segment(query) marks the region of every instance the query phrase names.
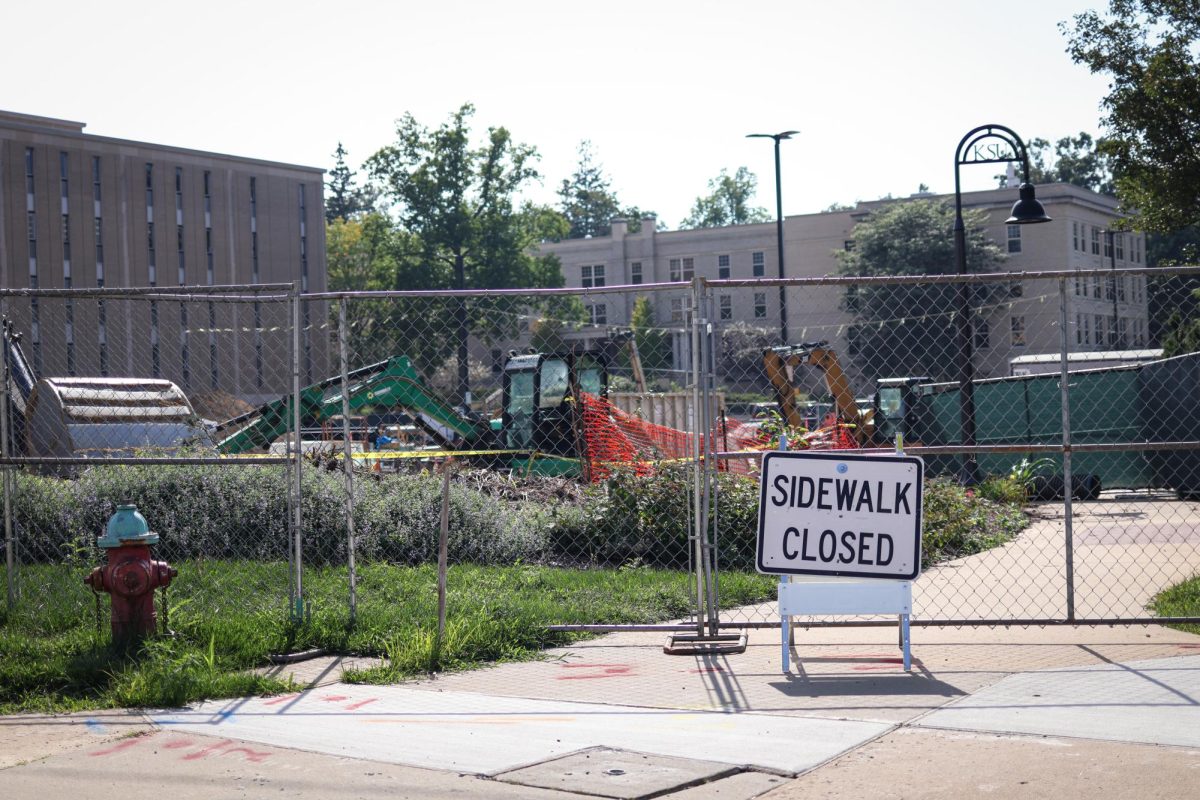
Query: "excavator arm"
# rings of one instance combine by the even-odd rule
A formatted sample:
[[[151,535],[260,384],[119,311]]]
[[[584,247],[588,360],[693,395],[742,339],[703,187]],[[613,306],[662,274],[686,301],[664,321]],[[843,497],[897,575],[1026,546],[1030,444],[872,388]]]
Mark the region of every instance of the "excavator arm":
[[[796,401],[797,392],[793,384],[794,369],[802,364],[818,367],[823,372],[828,390],[833,399],[838,417],[845,424],[854,426],[855,436],[864,445],[870,438],[871,413],[862,414],[835,352],[827,347],[827,342],[821,341],[771,348],[764,351],[764,365],[768,378],[773,386],[783,419],[789,427],[798,428],[803,426],[803,416]]]
[[[395,356],[387,360],[356,370],[348,375],[351,381],[347,393],[349,408],[355,410],[370,406],[402,407],[411,413],[419,424],[445,446],[456,447],[461,444],[477,444],[485,441],[491,430],[486,421],[473,419],[460,412],[427,387],[407,356]],[[238,429],[220,441],[220,451],[228,453],[242,453],[265,449],[290,429],[292,418],[292,398],[287,396],[263,405],[254,411],[223,423],[221,429]],[[300,405],[302,419],[324,421],[343,412],[341,391],[328,392],[341,384],[338,376],[301,390]]]

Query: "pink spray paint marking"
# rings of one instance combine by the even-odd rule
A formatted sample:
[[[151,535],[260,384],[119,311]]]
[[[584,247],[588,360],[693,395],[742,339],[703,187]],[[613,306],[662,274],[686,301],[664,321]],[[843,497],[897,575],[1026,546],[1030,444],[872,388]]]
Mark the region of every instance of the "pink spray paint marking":
[[[143,737],[137,737],[124,740],[112,747],[96,751],[90,752],[89,756],[108,756],[134,747],[141,743]]]

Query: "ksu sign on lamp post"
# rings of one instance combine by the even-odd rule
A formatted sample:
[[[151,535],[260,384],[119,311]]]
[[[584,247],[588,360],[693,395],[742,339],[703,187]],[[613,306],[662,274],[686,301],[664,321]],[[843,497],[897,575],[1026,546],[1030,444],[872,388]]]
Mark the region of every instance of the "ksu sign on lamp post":
[[[779,594],[783,672],[788,672],[792,614],[895,614],[899,617],[905,671],[910,668],[909,625],[912,581],[920,574],[923,462],[918,457],[802,451],[766,453],[761,474],[756,566],[759,572],[780,575]]]

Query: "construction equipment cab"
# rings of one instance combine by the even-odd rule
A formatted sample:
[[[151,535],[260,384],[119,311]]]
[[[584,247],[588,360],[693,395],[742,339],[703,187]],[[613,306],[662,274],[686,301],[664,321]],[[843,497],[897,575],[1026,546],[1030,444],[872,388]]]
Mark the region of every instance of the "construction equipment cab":
[[[511,354],[504,367],[504,404],[501,428],[504,449],[527,450],[557,456],[576,458],[583,454],[583,410],[579,401],[580,392],[599,397],[607,395],[607,371],[602,357],[592,353],[570,354]]]

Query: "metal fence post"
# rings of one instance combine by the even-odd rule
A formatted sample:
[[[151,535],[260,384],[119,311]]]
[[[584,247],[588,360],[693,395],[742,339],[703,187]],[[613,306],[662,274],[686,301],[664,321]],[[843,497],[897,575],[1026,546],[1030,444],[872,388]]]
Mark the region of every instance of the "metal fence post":
[[[698,378],[703,381],[703,405],[701,416],[704,435],[704,456],[701,464],[703,485],[701,530],[704,535],[704,553],[703,572],[707,594],[707,610],[710,634],[715,635],[719,632],[718,603],[716,584],[716,573],[715,526],[711,523],[714,489],[715,446],[713,441],[714,425],[713,403],[715,397],[712,338],[713,333],[711,299],[711,291],[705,286],[698,296],[701,315],[701,368]]]
[[[1066,290],[1066,278],[1059,278],[1060,318],[1060,393],[1061,399],[1064,497],[1065,572],[1067,612],[1067,622],[1073,622],[1075,617],[1073,546],[1073,486],[1071,456],[1070,394],[1069,387],[1069,365],[1068,296]]]
[[[14,610],[16,605],[16,573],[14,532],[12,514],[12,465],[5,464],[0,470],[0,482],[2,482],[6,572],[7,606],[10,612]],[[10,387],[8,338],[6,334],[3,338],[3,358],[0,368],[1,379],[0,384],[0,455],[7,459],[10,455],[9,439],[10,419],[9,385]],[[3,317],[3,324],[7,325],[7,318]]]
[[[702,458],[701,439],[704,414],[702,404],[704,393],[702,389],[701,333],[700,314],[701,292],[701,278],[694,277],[690,297],[691,313],[690,319],[691,333],[691,372],[693,396],[692,428],[693,490],[693,529],[696,593],[696,636],[704,636],[705,596],[704,510],[703,505],[705,489],[702,482]]]
[[[349,611],[349,618],[352,626],[356,621],[357,611],[357,582],[355,558],[354,489],[354,467],[352,457],[352,447],[349,398],[348,338],[346,305],[349,299],[344,297],[339,302],[339,316],[338,335],[341,382],[343,429],[343,458],[345,481],[345,510],[347,527]]]
[[[294,439],[293,484],[294,505],[293,510],[293,543],[294,569],[292,607],[293,618],[298,621],[304,618],[304,609],[302,569],[302,477],[303,443],[301,403],[301,290],[299,282],[294,282],[292,293],[292,380],[293,384],[292,419]]]

